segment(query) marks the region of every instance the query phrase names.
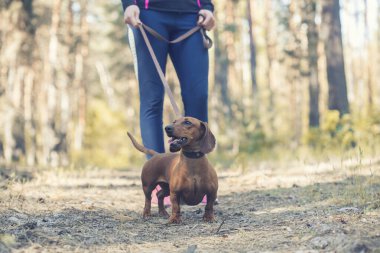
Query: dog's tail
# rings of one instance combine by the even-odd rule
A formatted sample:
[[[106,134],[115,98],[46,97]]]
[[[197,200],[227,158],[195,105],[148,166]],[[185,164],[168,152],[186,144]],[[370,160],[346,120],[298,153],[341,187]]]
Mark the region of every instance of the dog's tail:
[[[145,148],[143,145],[139,144],[133,136],[128,131],[127,133],[133,144],[135,148],[141,152],[146,154],[151,155],[153,156],[154,155],[159,153],[155,151],[154,150]]]

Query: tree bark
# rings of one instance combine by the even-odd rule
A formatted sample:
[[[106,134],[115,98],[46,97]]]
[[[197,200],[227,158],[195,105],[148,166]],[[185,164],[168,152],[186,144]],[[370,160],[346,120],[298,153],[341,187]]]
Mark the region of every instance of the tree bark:
[[[289,102],[291,111],[289,112],[291,128],[293,132],[292,138],[293,144],[297,145],[300,143],[303,132],[303,119],[304,121],[303,112],[304,108],[303,97],[304,92],[303,87],[303,81],[302,77],[303,67],[302,60],[304,60],[306,54],[305,50],[302,46],[302,41],[306,35],[302,32],[301,27],[302,24],[300,19],[302,10],[301,9],[301,3],[296,0],[292,0],[289,5],[289,15],[288,20],[290,36],[289,41],[287,42],[285,50],[287,54],[287,65],[286,74],[287,80],[290,86],[290,102]]]
[[[257,66],[256,55],[256,48],[254,32],[253,28],[254,24],[254,22],[252,16],[252,2],[254,2],[250,0],[248,1],[247,2],[247,18],[249,29],[249,37],[250,59],[250,69],[252,92],[253,106],[254,106],[253,110],[254,110],[253,116],[255,121],[256,121],[256,124],[259,124],[259,112],[260,110],[259,105],[260,107],[259,98],[259,92],[257,83],[256,70]]]
[[[349,113],[349,106],[347,94],[347,88],[345,72],[342,36],[340,14],[340,7],[339,0],[325,0],[323,8],[322,17],[323,23],[327,29],[327,37],[325,43],[325,47],[327,67],[327,75],[329,87],[328,92],[328,108],[331,110],[337,110],[342,115]]]
[[[215,43],[215,81],[217,86],[219,86],[222,102],[224,110],[223,111],[230,117],[232,113],[231,110],[231,102],[229,97],[228,86],[228,73],[229,61],[227,56],[225,52],[223,43],[219,37],[220,35],[218,31],[214,31]]]
[[[89,30],[87,19],[87,0],[81,0],[81,14],[80,25],[79,25],[81,33],[80,34],[80,42],[78,45],[76,57],[76,67],[74,81],[74,88],[77,92],[78,96],[77,104],[78,112],[77,111],[76,125],[74,137],[74,149],[78,150],[82,149],[83,141],[86,119],[86,113],[87,99],[86,95],[88,90],[84,81],[84,76],[85,60],[88,56]]]
[[[15,135],[18,140],[25,139],[25,132],[20,124],[25,124],[24,117],[17,116],[17,111],[22,111],[20,107],[26,105],[21,101],[25,101],[25,89],[25,85],[33,85],[34,77],[34,71],[33,66],[35,47],[35,32],[33,6],[33,1],[24,1],[7,1],[1,10],[1,31],[0,72],[0,85],[3,89],[4,97],[0,99],[0,103],[4,106],[0,124],[2,125],[2,144],[3,156],[6,163],[11,163],[14,157],[19,158],[20,152],[15,152],[16,146]],[[18,149],[22,152],[26,148],[25,143],[18,143]],[[30,128],[31,138],[33,138],[33,128]],[[22,119],[15,125],[16,119]]]
[[[225,30],[221,33],[217,26],[214,32],[215,48],[215,65],[214,63],[215,69],[215,86],[219,87],[219,90],[222,102],[222,106],[224,114],[227,115],[228,119],[232,117],[232,113],[230,96],[228,86],[230,61],[228,55],[228,47],[227,42],[229,38],[231,31]],[[228,13],[223,16],[224,17],[223,24],[227,27],[231,22],[231,15]],[[223,7],[227,8],[229,3],[225,2],[223,5]]]
[[[377,72],[376,79],[379,80],[380,80],[380,1],[378,1],[377,16]],[[380,97],[380,82],[377,82],[377,88],[378,90],[377,97]],[[377,105],[380,106],[380,99],[378,99],[378,101]]]
[[[380,91],[380,4],[377,4],[377,72],[376,78],[377,82],[377,90]]]
[[[370,38],[370,34],[368,22],[368,0],[364,0],[365,9],[364,10],[365,33],[365,42],[367,53],[366,69],[367,75],[367,105],[367,111],[370,115],[371,114],[373,110],[373,87],[372,68],[373,66],[371,45]]]
[[[275,44],[276,44],[273,33],[273,26],[272,24],[273,20],[273,16],[272,12],[273,12],[272,0],[267,0],[269,1],[265,1],[265,35],[264,33],[265,39],[265,43],[267,63],[266,76],[267,80],[268,98],[267,96],[268,102],[267,114],[268,112],[268,125],[269,135],[272,135],[274,131],[274,109],[275,104],[274,103],[273,78],[273,64],[275,56]]]
[[[319,89],[318,66],[318,44],[319,38],[317,25],[315,21],[317,12],[317,4],[315,0],[305,0],[305,12],[306,16],[305,19],[307,26],[308,50],[308,61],[309,71],[308,75],[309,81],[309,127],[312,128],[319,127]]]

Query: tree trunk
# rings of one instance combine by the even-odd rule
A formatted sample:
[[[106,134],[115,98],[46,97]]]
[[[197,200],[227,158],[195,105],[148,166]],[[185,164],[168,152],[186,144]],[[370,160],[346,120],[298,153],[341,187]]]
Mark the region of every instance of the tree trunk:
[[[373,67],[372,54],[370,37],[370,33],[368,23],[368,0],[364,0],[365,9],[364,12],[365,32],[365,42],[367,53],[366,69],[367,75],[366,84],[367,82],[367,110],[369,114],[370,116],[373,110],[373,88],[372,67]]]
[[[23,130],[24,134],[25,158],[27,165],[31,166],[35,164],[36,160],[35,161],[36,155],[35,136],[35,132],[33,124],[33,101],[32,97],[34,85],[34,75],[30,74],[24,81],[23,102],[23,106],[24,128]]]
[[[254,115],[255,119],[258,124],[259,112],[259,98],[257,81],[256,74],[256,69],[257,65],[256,58],[256,47],[254,37],[253,25],[252,12],[252,1],[248,0],[250,1],[247,1],[247,17],[249,29],[250,61],[250,70],[251,74],[252,90],[253,95]]]
[[[230,63],[228,57],[225,36],[226,30],[222,35],[217,28],[214,33],[215,41],[215,85],[219,87],[222,103],[224,113],[227,114],[228,118],[232,117],[231,103],[228,90],[228,75],[229,71],[228,71]]]
[[[275,41],[273,33],[273,24],[272,26],[273,18],[273,11],[272,0],[266,0],[265,3],[265,43],[267,63],[266,75],[267,81],[267,88],[268,94],[267,98],[269,102],[268,103],[267,114],[268,112],[268,123],[267,128],[269,131],[269,135],[272,135],[274,131],[274,102],[273,79],[273,64],[275,56]]]
[[[26,137],[23,128],[25,123],[22,119],[15,125],[16,118],[22,118],[17,116],[17,112],[22,111],[20,107],[25,106],[23,102],[25,93],[25,85],[33,85],[34,77],[34,71],[32,64],[34,59],[35,45],[35,33],[33,7],[33,1],[7,1],[1,10],[1,40],[0,63],[0,88],[1,86],[4,94],[3,98],[0,97],[0,102],[3,106],[1,114],[2,136],[2,147],[4,159],[6,163],[11,163],[16,154],[16,146],[15,135],[19,141]],[[25,144],[20,141],[17,147],[20,151],[24,151]],[[33,136],[33,127],[29,131]]]
[[[290,37],[285,49],[287,54],[287,65],[286,74],[287,80],[290,85],[290,109],[289,113],[291,128],[293,132],[292,137],[293,144],[296,146],[300,143],[301,138],[303,134],[303,124],[304,120],[303,113],[304,108],[303,97],[304,92],[303,88],[302,71],[304,71],[302,61],[306,54],[307,54],[302,46],[302,41],[306,35],[302,32],[301,25],[301,20],[297,17],[301,17],[301,3],[296,0],[292,0],[289,5],[289,18],[288,18]]]
[[[377,4],[377,65],[377,73],[376,78],[377,82],[377,89],[380,93],[380,4]]]
[[[377,94],[380,93],[380,5],[378,2],[377,7],[377,63],[376,76],[377,90]],[[378,103],[377,106],[379,105]]]
[[[88,54],[89,33],[89,29],[87,21],[87,0],[83,0],[79,3],[81,3],[80,36],[80,42],[78,45],[76,57],[76,67],[74,81],[74,88],[77,92],[78,96],[77,105],[78,110],[77,115],[75,132],[74,137],[74,150],[80,150],[82,149],[86,118],[86,114],[87,96],[86,98],[87,89],[86,85],[84,81],[84,76],[85,60]]]
[[[305,6],[306,22],[307,26],[308,50],[308,61],[309,71],[308,75],[309,81],[309,127],[319,127],[319,89],[318,66],[318,42],[319,38],[317,25],[315,22],[317,8],[317,4],[315,0],[306,0]]]
[[[327,75],[329,87],[328,92],[329,97],[328,100],[328,108],[331,110],[337,110],[341,115],[349,113],[349,106],[347,94],[347,89],[345,72],[342,37],[340,14],[340,7],[339,0],[325,0],[324,3],[322,17],[323,23],[326,27],[328,32],[325,43],[325,47],[327,67]]]

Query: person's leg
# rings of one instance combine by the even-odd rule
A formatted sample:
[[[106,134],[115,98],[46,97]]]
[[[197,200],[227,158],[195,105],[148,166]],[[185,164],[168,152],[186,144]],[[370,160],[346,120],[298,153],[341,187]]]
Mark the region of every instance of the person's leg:
[[[208,121],[208,79],[209,65],[208,50],[203,45],[201,32],[197,32],[185,40],[177,44],[170,45],[169,49],[169,53],[181,84],[181,93],[185,110],[185,116],[190,116],[206,122]],[[170,39],[176,38],[195,26],[197,21],[197,14],[182,14],[177,17],[176,28],[170,31]]]
[[[144,146],[160,153],[165,153],[163,131],[163,110],[164,88],[147,47],[139,29],[131,28],[133,37],[130,37],[130,43],[132,52],[135,52],[135,71],[136,71],[139,84],[140,102],[140,125],[142,138]],[[141,10],[140,19],[146,24],[151,27],[162,35],[168,38],[168,33],[166,25],[164,24],[165,18],[165,13],[155,12],[157,11]],[[162,69],[165,72],[168,50],[168,44],[160,41],[148,34],[148,37]]]
[[[208,50],[204,47],[201,33],[197,32],[185,40],[177,44],[171,45],[169,49],[169,53],[180,81],[182,98],[185,110],[185,116],[190,116],[206,122],[208,121],[208,81],[209,63]],[[177,17],[177,27],[170,32],[171,39],[176,38],[195,26],[198,18],[197,14],[188,14]],[[202,201],[202,205],[207,203],[207,197],[205,196]]]

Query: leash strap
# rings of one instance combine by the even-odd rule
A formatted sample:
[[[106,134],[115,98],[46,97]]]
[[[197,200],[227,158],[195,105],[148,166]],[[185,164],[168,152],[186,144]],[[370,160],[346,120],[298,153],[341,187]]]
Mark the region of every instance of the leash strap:
[[[182,41],[189,37],[195,33],[200,30],[203,40],[204,47],[208,49],[212,47],[213,43],[211,39],[207,35],[205,31],[202,27],[198,25],[188,31],[174,40],[170,41],[165,38],[154,30],[145,24],[141,23],[139,26],[141,33],[146,44],[155,66],[166,91],[170,100],[172,107],[177,118],[182,116],[180,112],[179,108],[175,100],[172,92],[159,63],[149,40],[145,31],[149,32],[151,35],[160,40],[172,44],[177,43]]]
[[[182,116],[179,110],[177,103],[175,102],[173,94],[165,77],[164,73],[161,68],[160,64],[159,64],[155,53],[145,32],[144,28],[141,24],[139,27],[142,35],[147,46],[150,54],[152,57],[155,66],[162,82],[164,84],[165,90],[168,95],[173,108],[175,114],[178,119]]]
[[[177,38],[171,41],[167,39],[161,35],[153,29],[146,25],[142,23],[143,28],[153,36],[158,39],[167,43],[172,44],[178,43],[186,39],[198,31],[200,31],[202,35],[203,44],[206,49],[210,49],[212,47],[213,43],[210,37],[206,34],[205,29],[198,25],[189,30],[185,33]]]
[[[177,118],[179,118],[182,116],[180,112],[179,108],[175,101],[173,94],[171,90],[159,63],[153,49],[144,29],[143,25],[140,25],[139,28],[141,32],[143,37],[151,56],[158,73],[170,100],[172,107]]]

